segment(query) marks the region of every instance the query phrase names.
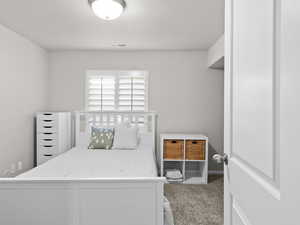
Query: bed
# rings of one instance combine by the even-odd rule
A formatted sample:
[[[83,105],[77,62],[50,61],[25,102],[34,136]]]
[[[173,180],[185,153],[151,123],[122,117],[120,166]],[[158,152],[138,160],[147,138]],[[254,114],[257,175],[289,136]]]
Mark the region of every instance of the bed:
[[[87,112],[76,112],[75,146],[69,151],[15,178],[0,179],[0,224],[11,225],[41,225],[145,225],[163,225],[163,186],[165,179],[157,176],[155,155],[156,117],[154,113],[123,113],[109,112],[105,113]],[[139,144],[136,150],[87,150],[89,139],[89,126],[113,126],[127,121],[133,126],[139,127]]]
[[[135,150],[128,150],[124,149],[118,150],[88,150],[85,148],[79,147],[75,147],[63,154],[29,171],[18,176],[18,178],[53,178],[57,177],[66,178],[75,178],[79,179],[84,178],[123,178],[140,177],[149,178],[157,176],[157,170],[154,155],[152,149],[144,148],[138,148]]]

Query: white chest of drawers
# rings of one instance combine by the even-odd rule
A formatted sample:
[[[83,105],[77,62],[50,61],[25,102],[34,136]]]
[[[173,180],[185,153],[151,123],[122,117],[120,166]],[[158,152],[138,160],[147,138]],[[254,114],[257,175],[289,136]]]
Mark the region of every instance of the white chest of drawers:
[[[71,112],[39,112],[36,116],[37,120],[36,125],[36,133],[37,131],[36,138],[36,160],[37,166],[55,157],[71,148]]]

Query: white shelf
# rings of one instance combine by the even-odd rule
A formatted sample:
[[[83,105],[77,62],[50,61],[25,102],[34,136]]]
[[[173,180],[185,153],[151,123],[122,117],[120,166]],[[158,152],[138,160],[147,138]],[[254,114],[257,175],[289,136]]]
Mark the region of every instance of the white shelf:
[[[163,159],[163,161],[169,162],[176,161],[174,162],[179,161],[184,161],[184,159]]]
[[[164,159],[162,160],[166,162],[179,161],[194,162],[206,162],[206,160],[192,160],[178,159]]]
[[[174,139],[191,140],[208,140],[208,137],[204,135],[200,134],[192,134],[184,133],[186,134],[172,133],[164,133],[160,135],[162,136],[160,137],[163,137],[165,139]]]
[[[162,134],[160,139],[161,143],[160,145],[161,153],[161,176],[164,176],[166,169],[177,169],[181,171],[184,178],[182,182],[177,182],[175,183],[189,184],[207,184],[208,170],[208,137],[204,135],[198,134],[186,134],[171,133],[167,134]],[[163,159],[164,152],[163,154],[164,146],[164,140],[184,140],[184,145],[183,150],[184,154],[183,158],[185,158],[185,144],[187,140],[206,140],[205,153],[205,160],[199,160],[177,159]],[[169,182],[174,183],[176,182]]]
[[[206,160],[184,160],[187,162],[206,162]]]

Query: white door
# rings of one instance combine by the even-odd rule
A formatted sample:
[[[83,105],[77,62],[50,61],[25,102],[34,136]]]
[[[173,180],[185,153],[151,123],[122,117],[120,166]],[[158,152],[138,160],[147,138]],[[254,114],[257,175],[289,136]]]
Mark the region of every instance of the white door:
[[[225,169],[225,225],[300,225],[300,109],[300,0],[226,0],[225,37],[225,153],[229,155],[229,162]]]

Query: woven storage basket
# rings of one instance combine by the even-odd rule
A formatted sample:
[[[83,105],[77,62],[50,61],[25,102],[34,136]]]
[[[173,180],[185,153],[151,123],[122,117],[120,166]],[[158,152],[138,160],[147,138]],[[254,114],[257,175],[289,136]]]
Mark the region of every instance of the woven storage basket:
[[[187,140],[186,143],[186,159],[189,160],[205,160],[205,156],[206,142],[205,140]]]
[[[183,151],[184,147],[184,141],[182,140],[164,140],[164,159],[183,159],[184,157]]]

